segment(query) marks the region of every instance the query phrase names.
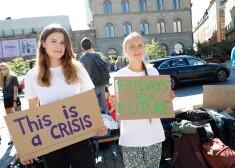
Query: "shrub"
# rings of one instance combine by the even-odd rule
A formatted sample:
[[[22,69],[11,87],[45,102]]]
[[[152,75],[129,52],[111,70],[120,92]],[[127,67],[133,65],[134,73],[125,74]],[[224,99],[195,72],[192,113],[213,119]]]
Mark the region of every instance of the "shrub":
[[[7,62],[7,63],[11,69],[17,76],[20,75],[24,75],[28,72],[29,68],[29,64],[28,61],[24,60],[23,57],[18,57],[14,59],[10,62]]]

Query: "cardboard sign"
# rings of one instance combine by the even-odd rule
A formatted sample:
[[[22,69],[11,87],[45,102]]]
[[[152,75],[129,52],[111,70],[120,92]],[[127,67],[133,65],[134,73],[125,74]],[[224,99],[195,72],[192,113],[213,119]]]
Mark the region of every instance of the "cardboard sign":
[[[224,110],[226,110],[229,106],[231,109],[235,109],[235,86],[223,85],[204,85],[203,88],[203,108],[214,108],[219,111]]]
[[[61,148],[80,141],[91,137],[96,135],[97,131],[104,128],[104,124],[98,104],[94,89],[62,100],[61,100],[38,107],[12,114],[4,117],[7,125],[9,129],[11,135],[16,149],[22,161],[37,157],[50,152]]]
[[[145,119],[156,118],[171,118],[175,116],[171,97],[171,90],[170,75],[160,75],[158,76],[152,76],[130,77],[114,77],[114,83],[116,99],[116,114],[117,120]]]

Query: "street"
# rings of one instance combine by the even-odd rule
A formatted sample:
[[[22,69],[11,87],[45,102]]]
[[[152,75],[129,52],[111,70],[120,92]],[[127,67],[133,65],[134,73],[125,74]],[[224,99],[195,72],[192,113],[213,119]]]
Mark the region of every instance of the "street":
[[[201,105],[203,100],[203,86],[204,84],[213,85],[235,85],[235,70],[231,69],[231,62],[226,62],[225,64],[230,67],[231,73],[229,78],[225,82],[221,83],[209,82],[211,83],[198,84],[183,86],[183,85],[178,88],[175,89],[175,95],[176,95],[173,101],[174,110],[177,112],[179,110],[193,109],[193,105]],[[2,142],[0,146],[0,168],[5,168],[5,166],[9,163],[14,160],[15,154],[15,149],[13,145],[9,146],[7,144],[10,140],[6,124],[3,117],[5,115],[5,111],[3,105],[2,98],[1,96],[0,103],[0,134],[2,137]],[[23,94],[21,98],[22,108],[23,110],[28,108],[27,105],[28,103],[26,99],[24,99]]]

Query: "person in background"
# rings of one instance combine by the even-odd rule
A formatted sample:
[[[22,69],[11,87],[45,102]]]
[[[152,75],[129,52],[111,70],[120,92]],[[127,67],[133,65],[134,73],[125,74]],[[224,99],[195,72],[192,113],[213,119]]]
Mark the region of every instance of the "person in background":
[[[37,60],[33,59],[29,61],[29,68],[31,69],[35,67],[36,61]]]
[[[94,86],[86,70],[81,63],[75,60],[75,55],[72,48],[72,45],[67,32],[60,24],[51,24],[44,28],[40,36],[38,44],[37,57],[37,66],[29,71],[28,72],[25,77],[25,97],[29,102],[29,108],[39,107],[39,100],[41,106],[49,103],[85,92],[94,88]],[[96,167],[94,155],[89,138],[84,140],[46,154],[42,156],[43,162],[47,168],[80,168],[87,167],[92,168]],[[105,130],[100,130],[97,132],[97,136],[102,136],[107,133],[107,129]],[[24,165],[33,162],[33,158],[23,162]]]
[[[88,73],[91,78],[94,70],[93,65],[95,64],[92,62],[96,61],[93,59],[98,56],[98,57],[102,57],[100,55],[92,50],[92,43],[90,39],[86,37],[81,40],[81,46],[84,51],[85,51],[85,55],[83,55],[80,57],[80,61],[84,66]],[[107,107],[106,108],[105,93],[105,85],[96,85],[95,88],[95,90],[97,98],[100,108],[101,112],[109,115],[110,113]],[[93,83],[95,83],[94,80]]]
[[[232,50],[231,54],[232,66],[232,67],[235,71],[235,46]]]
[[[14,75],[9,67],[6,63],[1,63],[0,66],[1,73],[0,74],[0,87],[1,87],[3,92],[4,104],[5,110],[7,115],[11,114],[14,110],[17,111],[21,111],[21,102],[18,96],[18,89],[19,85],[18,80],[16,75]]]
[[[6,63],[1,63],[0,66],[0,72],[1,70],[0,77],[0,86],[2,90],[3,94],[4,104],[5,111],[7,115],[11,114],[14,111],[21,111],[21,102],[18,96],[18,89],[19,85],[18,80],[16,75],[14,75],[9,67]],[[8,145],[10,145],[14,143],[10,137],[10,141],[8,143]]]
[[[178,55],[175,51],[170,55],[173,56],[177,56]]]
[[[120,69],[121,60],[121,56],[118,56],[116,61],[115,62],[114,66],[114,70],[117,71]]]
[[[110,112],[111,117],[116,121],[115,106],[115,104],[114,103],[109,101],[110,95],[109,89],[107,85],[105,87],[105,93],[106,105]]]
[[[160,118],[153,118],[151,119],[122,120],[120,122],[120,135],[119,144],[121,145],[125,167],[132,168],[140,167],[143,168],[155,168],[159,167],[161,158],[162,148],[162,143],[165,139],[164,129],[161,123]],[[123,52],[129,60],[129,64],[124,68],[120,70],[116,73],[115,77],[120,77],[131,76],[129,77],[138,76],[155,76],[159,75],[158,71],[154,67],[148,66],[148,67],[143,63],[143,59],[145,52],[145,45],[144,38],[136,32],[134,32],[125,37],[123,44]],[[114,102],[116,97],[112,95],[110,97],[110,102]],[[172,92],[171,97],[174,98],[174,92]]]

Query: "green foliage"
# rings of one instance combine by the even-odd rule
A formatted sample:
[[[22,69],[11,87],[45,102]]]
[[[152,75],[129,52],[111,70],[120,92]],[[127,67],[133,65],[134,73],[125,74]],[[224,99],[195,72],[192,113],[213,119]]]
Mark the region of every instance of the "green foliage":
[[[12,71],[17,75],[24,75],[28,72],[29,68],[29,64],[25,59],[24,61],[23,57],[18,57],[14,59],[10,62],[7,62],[7,63]]]
[[[192,49],[185,49],[183,52],[183,54],[188,55],[195,55],[197,53]]]
[[[211,54],[211,47],[210,47],[208,42],[200,43],[201,42],[197,43],[196,42],[197,48],[197,52],[202,55],[207,55]]]
[[[161,46],[158,42],[153,39],[152,40],[152,44],[146,44],[146,50],[151,60],[152,59],[161,58],[166,56],[166,55]]]
[[[197,44],[198,53],[200,53],[202,55],[217,54],[220,56],[225,54],[229,52],[230,51],[228,45],[225,43],[219,43],[213,46],[210,46],[208,42],[203,42],[205,43],[197,43],[196,46]]]

